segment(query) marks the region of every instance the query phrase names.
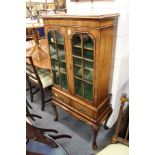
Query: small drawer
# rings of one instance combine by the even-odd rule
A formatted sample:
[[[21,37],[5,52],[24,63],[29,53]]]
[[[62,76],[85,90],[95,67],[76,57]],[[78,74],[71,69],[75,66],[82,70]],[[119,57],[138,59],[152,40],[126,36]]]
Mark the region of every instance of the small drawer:
[[[54,98],[66,104],[70,105],[71,100],[67,97],[57,92],[53,91],[52,92],[53,98]]]
[[[60,104],[62,101],[62,103],[67,105],[72,108],[80,112],[80,113],[93,119],[95,119],[95,113],[96,115],[95,111],[79,103],[73,99],[70,98],[62,94],[61,93],[54,90],[52,90],[52,98],[56,100],[60,101]]]
[[[95,118],[95,111],[93,111],[93,110],[86,107],[85,106],[78,103],[74,101],[72,101],[71,104],[72,107],[81,113],[92,118]]]

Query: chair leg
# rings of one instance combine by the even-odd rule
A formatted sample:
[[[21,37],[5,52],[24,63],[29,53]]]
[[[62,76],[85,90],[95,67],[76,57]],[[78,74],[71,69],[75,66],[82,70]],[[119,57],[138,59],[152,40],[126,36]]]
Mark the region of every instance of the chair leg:
[[[45,107],[44,96],[44,92],[43,88],[40,88],[41,98],[41,109],[43,112]]]
[[[26,98],[26,104],[31,110],[32,108],[32,107],[27,100]]]
[[[66,138],[73,138],[69,135],[64,135],[66,134],[58,135],[49,135],[48,133],[49,136],[55,140],[55,139]]]
[[[51,105],[52,105],[55,115],[55,117],[54,121],[58,121],[58,113],[56,107],[57,106],[52,103]]]
[[[30,92],[30,101],[33,102],[33,96],[31,83],[27,78],[28,85]]]
[[[28,107],[26,105],[26,116],[29,117],[34,121],[35,121],[35,120],[29,111]]]

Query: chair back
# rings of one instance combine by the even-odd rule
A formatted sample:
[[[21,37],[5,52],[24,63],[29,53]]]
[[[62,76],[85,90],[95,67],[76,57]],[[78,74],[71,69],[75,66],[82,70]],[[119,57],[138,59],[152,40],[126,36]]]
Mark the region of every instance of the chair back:
[[[30,28],[26,28],[26,41],[33,40],[32,31],[32,29]]]
[[[36,45],[40,45],[39,44],[40,35],[38,31],[36,31],[32,33],[33,39]]]
[[[36,67],[34,65],[33,60],[31,56],[27,56],[26,59],[26,78],[34,84],[37,85],[39,84],[42,88],[42,83],[38,74]]]
[[[115,134],[112,139],[112,143],[118,143],[116,142],[122,143],[126,145],[129,145],[129,100],[126,94],[123,94],[120,99],[121,103],[120,109],[119,112],[118,119],[116,125],[116,130]]]

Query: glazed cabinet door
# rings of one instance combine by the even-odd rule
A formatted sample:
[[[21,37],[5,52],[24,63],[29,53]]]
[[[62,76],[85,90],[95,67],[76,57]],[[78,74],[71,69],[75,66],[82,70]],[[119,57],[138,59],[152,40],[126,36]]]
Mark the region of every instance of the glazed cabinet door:
[[[72,76],[73,84],[72,86],[73,90],[73,94],[78,97],[88,101],[89,102],[93,102],[94,100],[94,75],[95,53],[95,40],[91,33],[83,31],[79,29],[72,29],[70,33],[70,43],[72,66]]]
[[[64,89],[68,90],[69,85],[68,82],[67,65],[67,61],[65,37],[65,30],[63,33],[63,30],[59,29],[55,29],[49,28],[47,32],[47,36],[48,40],[49,49],[51,61],[52,71],[53,75],[53,79],[54,85],[55,85]]]

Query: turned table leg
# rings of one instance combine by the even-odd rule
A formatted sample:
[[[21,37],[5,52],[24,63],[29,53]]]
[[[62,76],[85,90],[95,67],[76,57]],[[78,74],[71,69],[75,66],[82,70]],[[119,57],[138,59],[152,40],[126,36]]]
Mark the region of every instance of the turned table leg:
[[[58,115],[56,107],[57,106],[52,103],[52,106],[55,114],[55,118],[54,121],[58,121]]]
[[[99,127],[101,126],[97,125],[93,127],[93,136],[92,147],[94,150],[97,149],[96,139],[99,129]]]

